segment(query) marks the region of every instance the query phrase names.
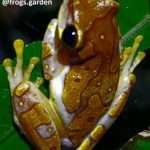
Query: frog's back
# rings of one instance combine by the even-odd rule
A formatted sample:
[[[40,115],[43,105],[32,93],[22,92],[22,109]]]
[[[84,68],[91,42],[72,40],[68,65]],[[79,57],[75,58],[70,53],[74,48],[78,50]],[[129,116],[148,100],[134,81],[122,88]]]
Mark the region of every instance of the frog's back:
[[[119,37],[118,28],[116,23],[115,14],[118,7],[117,3],[108,3],[106,7],[105,4],[101,9],[100,15],[96,15],[97,11],[93,12],[86,12],[85,18],[81,17],[83,24],[80,25],[80,30],[82,27],[83,35],[82,48],[78,52],[78,56],[83,60],[82,63],[70,65],[70,70],[65,79],[63,97],[63,102],[67,111],[76,115],[67,127],[68,131],[69,137],[75,145],[78,145],[85,136],[93,129],[97,122],[108,109],[110,106],[116,91],[119,75],[120,61],[119,48]],[[93,17],[91,23],[87,22],[89,18],[87,17]],[[88,6],[92,8],[92,5]],[[80,9],[77,6],[76,9]],[[89,25],[85,25],[85,23]]]

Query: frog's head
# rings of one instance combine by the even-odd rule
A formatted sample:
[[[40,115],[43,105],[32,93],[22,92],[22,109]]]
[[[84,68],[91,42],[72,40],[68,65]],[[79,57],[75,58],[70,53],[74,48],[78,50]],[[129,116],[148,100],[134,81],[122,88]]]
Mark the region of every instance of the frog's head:
[[[100,54],[100,55],[105,56],[111,56],[113,53],[114,48],[118,49],[118,44],[119,38],[118,31],[115,19],[115,15],[118,9],[118,3],[113,0],[64,0],[64,1],[60,9],[59,15],[58,18],[57,38],[56,43],[58,50],[58,55],[59,61],[63,64],[76,64],[81,63],[85,61],[90,58]]]

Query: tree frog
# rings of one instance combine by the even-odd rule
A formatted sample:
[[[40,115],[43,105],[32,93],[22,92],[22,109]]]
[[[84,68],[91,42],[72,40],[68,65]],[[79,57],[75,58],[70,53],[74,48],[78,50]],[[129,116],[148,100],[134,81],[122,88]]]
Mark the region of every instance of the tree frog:
[[[119,49],[119,45],[121,37],[119,31],[116,19],[116,14],[120,4],[114,0],[64,0],[62,4],[58,15],[58,19],[53,19],[48,26],[42,43],[43,77],[45,78],[38,78],[34,83],[29,80],[33,69],[39,61],[39,58],[33,57],[30,61],[29,65],[24,71],[22,67],[23,63],[23,58],[24,42],[20,39],[14,41],[14,48],[16,52],[17,60],[16,67],[12,67],[12,59],[5,59],[3,64],[8,74],[12,98],[12,103],[14,116],[14,120],[22,132],[35,148],[39,150],[59,150],[66,148],[80,150],[91,150],[115,121],[121,112],[126,103],[129,92],[135,80],[135,76],[133,73],[134,68],[141,62],[145,55],[143,52],[136,53],[139,46],[143,38],[142,36],[137,36],[132,47],[129,47],[124,50]],[[49,91],[50,95],[48,99],[39,89],[39,86],[42,84],[44,79],[50,81],[49,82]]]

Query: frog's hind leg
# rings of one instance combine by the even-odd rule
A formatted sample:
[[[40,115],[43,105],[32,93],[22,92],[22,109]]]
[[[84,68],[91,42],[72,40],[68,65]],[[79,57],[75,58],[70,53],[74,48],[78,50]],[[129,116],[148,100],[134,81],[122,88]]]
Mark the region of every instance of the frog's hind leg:
[[[35,147],[36,148],[40,150],[48,150],[53,149],[58,150],[62,149],[60,147],[61,140],[60,139],[60,135],[58,132],[54,117],[53,117],[55,113],[53,109],[50,108],[54,106],[49,105],[49,101],[38,88],[43,82],[43,78],[37,78],[37,79],[34,84],[29,80],[32,72],[34,68],[39,61],[39,58],[35,57],[31,58],[28,66],[24,73],[23,68],[23,58],[24,42],[21,40],[16,40],[14,43],[14,47],[16,52],[17,60],[16,59],[17,63],[15,68],[12,64],[13,64],[11,59],[5,59],[3,63],[5,69],[8,74],[8,78],[10,85],[12,98],[12,102],[14,115],[14,120],[15,122],[24,134],[28,139]]]
[[[137,54],[137,50],[143,38],[142,36],[137,36],[133,45],[134,46],[126,49],[125,50],[122,55],[123,59],[121,65],[121,69],[118,87],[117,91],[112,104],[110,108],[106,114],[101,118],[92,132],[85,138],[81,144],[77,149],[78,150],[91,150],[95,145],[103,136],[117,118],[121,112],[125,105],[127,101],[127,99],[133,84],[135,83],[136,78],[133,72],[137,65],[142,61],[145,56],[145,53],[143,52],[138,52]]]

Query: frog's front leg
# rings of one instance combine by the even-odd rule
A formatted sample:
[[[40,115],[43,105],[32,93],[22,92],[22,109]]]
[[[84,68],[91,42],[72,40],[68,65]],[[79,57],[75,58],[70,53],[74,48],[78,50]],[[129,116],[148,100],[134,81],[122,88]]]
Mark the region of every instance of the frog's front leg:
[[[39,61],[39,59],[35,57],[31,58],[29,65],[25,71],[24,73],[23,70],[23,58],[24,42],[21,40],[16,40],[14,43],[14,47],[16,52],[17,58],[17,63],[15,68],[12,67],[12,60],[10,59],[5,59],[3,63],[3,64],[8,74],[8,78],[10,85],[12,98],[12,102],[15,122],[31,143],[39,150],[60,150],[60,136],[57,130],[57,126],[56,123],[58,122],[56,114],[53,108],[49,103],[48,99],[42,94],[38,88],[42,83],[42,79],[40,78],[39,77],[35,83],[33,83],[29,81],[31,73],[35,66]]]
[[[138,49],[141,42],[143,38],[142,36],[137,36],[133,45],[133,46],[128,48],[124,50],[121,56],[124,59],[122,59],[120,75],[118,87],[112,104],[110,108],[106,114],[101,118],[96,126],[92,132],[86,137],[78,148],[77,150],[91,150],[98,141],[102,138],[104,134],[110,127],[120,114],[126,103],[131,89],[133,85],[135,82],[136,78],[133,72],[137,65],[142,61],[145,56],[145,53],[143,52],[138,52],[137,54],[137,49]]]
[[[43,59],[43,65],[44,75],[45,79],[50,81],[54,77],[55,77],[60,74],[60,73],[64,68],[64,66],[59,63],[57,54],[58,50],[56,50],[56,46],[55,46],[57,39],[58,38],[54,35],[56,35],[56,31],[58,23],[57,19],[53,19],[49,24],[47,28],[47,30],[44,37],[43,44],[43,55],[42,53]]]

